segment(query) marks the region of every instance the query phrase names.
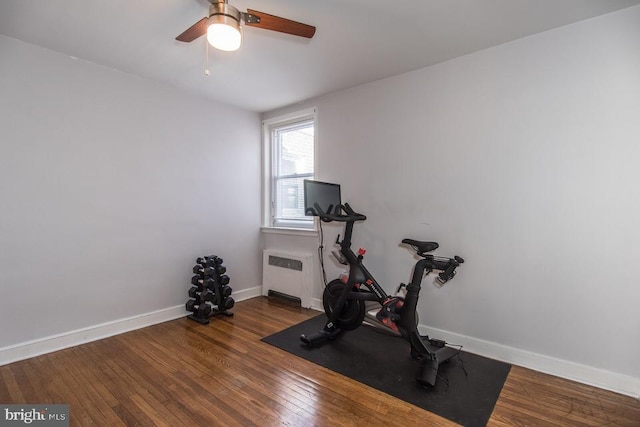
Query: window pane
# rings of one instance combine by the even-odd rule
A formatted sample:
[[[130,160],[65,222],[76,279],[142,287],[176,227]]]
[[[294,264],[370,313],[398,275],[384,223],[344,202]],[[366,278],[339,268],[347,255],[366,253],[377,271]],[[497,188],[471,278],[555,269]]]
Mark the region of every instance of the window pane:
[[[311,221],[311,217],[305,217],[304,210],[304,203],[303,180],[311,177],[306,176],[302,177],[276,179],[276,192],[278,196],[275,200],[275,205],[274,220],[279,221],[285,219],[294,219]]]
[[[276,139],[278,157],[277,162],[276,176],[286,176],[302,174],[313,174],[314,156],[313,157],[314,130],[313,121],[306,121],[301,123],[280,127],[275,130],[275,141]]]

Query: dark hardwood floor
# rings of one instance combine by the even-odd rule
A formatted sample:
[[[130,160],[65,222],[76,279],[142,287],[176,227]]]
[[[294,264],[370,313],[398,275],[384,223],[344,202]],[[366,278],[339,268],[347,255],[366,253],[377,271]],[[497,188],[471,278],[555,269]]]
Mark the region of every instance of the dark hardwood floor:
[[[127,425],[198,426],[202,425],[255,426],[357,426],[392,425],[442,426],[455,424],[442,418],[261,342],[262,338],[318,314],[283,301],[259,297],[236,304],[234,318],[215,318],[207,327],[183,318],[0,367],[0,403],[69,403],[71,410],[71,425]],[[490,426],[640,426],[640,402],[635,399],[514,366],[511,371],[489,422]]]

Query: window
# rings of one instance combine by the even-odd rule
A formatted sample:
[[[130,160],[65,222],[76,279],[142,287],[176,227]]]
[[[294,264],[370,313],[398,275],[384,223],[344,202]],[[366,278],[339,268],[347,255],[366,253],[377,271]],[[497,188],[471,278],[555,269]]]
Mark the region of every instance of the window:
[[[265,121],[264,128],[266,169],[265,190],[265,226],[270,227],[299,228],[313,228],[313,217],[305,216],[304,211],[304,196],[303,179],[314,179],[314,158],[315,136],[315,110],[309,110],[291,115]]]

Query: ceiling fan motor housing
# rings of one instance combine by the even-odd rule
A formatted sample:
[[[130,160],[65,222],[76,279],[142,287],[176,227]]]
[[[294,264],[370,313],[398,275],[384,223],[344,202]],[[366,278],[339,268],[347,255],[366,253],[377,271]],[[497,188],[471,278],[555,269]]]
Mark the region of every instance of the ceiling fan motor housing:
[[[234,7],[228,4],[224,1],[217,2],[212,2],[209,8],[209,18],[216,16],[221,16],[225,18],[230,18],[234,20],[238,23],[240,23],[241,15],[239,11]]]

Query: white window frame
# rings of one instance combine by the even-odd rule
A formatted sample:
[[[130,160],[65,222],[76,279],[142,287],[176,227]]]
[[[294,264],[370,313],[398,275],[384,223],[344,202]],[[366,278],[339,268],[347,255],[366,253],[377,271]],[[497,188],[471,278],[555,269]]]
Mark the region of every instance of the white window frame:
[[[272,141],[272,132],[273,128],[279,127],[307,120],[313,120],[314,126],[314,177],[317,173],[317,152],[318,130],[317,109],[314,107],[267,119],[262,122],[263,130],[263,201],[262,205],[263,221],[262,219],[263,229],[270,230],[291,230],[316,231],[316,222],[313,217],[309,217],[311,221],[307,224],[291,223],[280,223],[274,226],[274,217],[273,213],[274,205],[274,165],[276,161],[276,153],[274,147],[274,141]]]

